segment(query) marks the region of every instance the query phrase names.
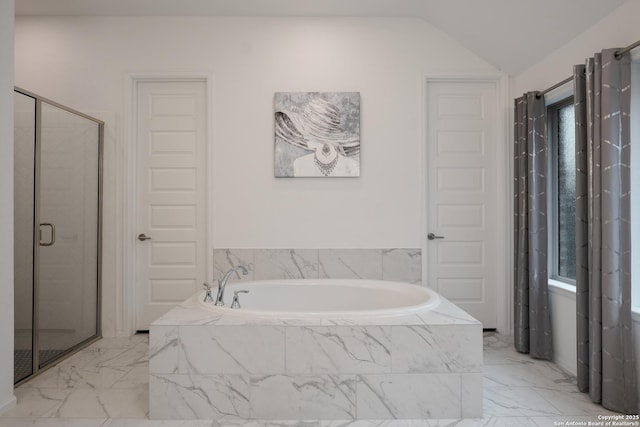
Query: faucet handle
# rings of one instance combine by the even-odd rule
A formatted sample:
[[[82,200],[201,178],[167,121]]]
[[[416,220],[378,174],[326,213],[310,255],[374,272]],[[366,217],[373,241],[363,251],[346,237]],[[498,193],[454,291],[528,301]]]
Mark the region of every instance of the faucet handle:
[[[234,291],[234,294],[231,306],[231,308],[241,308],[241,306],[239,302],[239,298],[238,294],[243,293],[249,293],[249,291],[247,290],[237,290],[239,291]]]
[[[206,283],[203,283],[203,288],[204,288],[206,292],[205,293],[204,302],[213,302],[212,290],[211,286]]]

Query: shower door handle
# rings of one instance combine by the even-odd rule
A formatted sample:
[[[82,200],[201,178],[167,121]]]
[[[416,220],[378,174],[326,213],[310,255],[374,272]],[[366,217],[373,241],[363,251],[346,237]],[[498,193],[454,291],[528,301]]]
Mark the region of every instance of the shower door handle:
[[[40,224],[39,237],[39,242],[40,246],[50,246],[54,245],[55,241],[55,230],[56,232],[55,225],[52,223],[42,223]],[[50,240],[49,242],[45,243],[42,242],[42,227],[50,227],[51,231],[51,235]]]

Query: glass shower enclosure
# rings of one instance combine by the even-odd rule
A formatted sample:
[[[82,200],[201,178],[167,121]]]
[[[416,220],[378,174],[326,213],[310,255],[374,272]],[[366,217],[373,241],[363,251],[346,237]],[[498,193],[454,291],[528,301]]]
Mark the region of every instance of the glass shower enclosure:
[[[102,157],[104,123],[96,119],[16,87],[14,94],[14,280],[15,294],[14,384],[19,384],[100,337],[101,241]]]

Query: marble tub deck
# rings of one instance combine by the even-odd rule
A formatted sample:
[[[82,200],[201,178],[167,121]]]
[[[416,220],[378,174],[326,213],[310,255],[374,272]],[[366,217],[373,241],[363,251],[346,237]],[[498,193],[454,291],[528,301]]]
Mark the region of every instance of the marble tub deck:
[[[0,427],[207,427],[244,425],[250,427],[306,426],[335,427],[443,427],[447,426],[478,427],[549,427],[570,421],[587,423],[598,421],[598,416],[615,414],[591,402],[586,394],[578,393],[574,377],[565,373],[552,363],[533,359],[514,351],[511,338],[490,332],[484,332],[483,418],[470,419],[414,420],[398,420],[374,422],[339,420],[323,422],[272,421],[260,423],[253,421],[246,423],[230,421],[221,424],[208,420],[148,420],[148,335],[141,334],[128,338],[105,338],[92,345],[16,389],[17,406],[0,416]]]
[[[443,419],[482,417],[482,328],[479,322],[443,298],[437,308],[402,316],[338,319],[316,318],[283,320],[276,318],[258,318],[232,314],[221,315],[204,308],[194,296],[152,324],[150,330],[150,419],[278,420],[318,420]]]

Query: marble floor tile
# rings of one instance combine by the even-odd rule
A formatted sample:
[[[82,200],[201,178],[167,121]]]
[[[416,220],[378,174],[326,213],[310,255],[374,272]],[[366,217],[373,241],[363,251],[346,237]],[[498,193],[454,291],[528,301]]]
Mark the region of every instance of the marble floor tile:
[[[130,349],[110,349],[103,352],[94,359],[91,363],[99,367],[134,367],[148,364],[148,351],[144,349],[135,346]]]
[[[17,399],[17,405],[2,415],[4,417],[13,418],[55,417],[57,409],[62,405],[72,389],[62,388],[34,388],[20,387],[15,390],[15,395]]]
[[[111,386],[115,389],[119,389],[126,388],[126,389],[135,388],[142,386],[148,386],[149,382],[149,369],[148,365],[140,365],[142,366],[137,366],[131,369],[115,383]]]
[[[64,401],[57,409],[55,415],[62,418],[86,418],[93,417],[116,418],[145,418],[148,413],[148,387],[142,386],[132,389],[102,389],[98,390],[94,389],[78,389],[71,392]]]
[[[107,422],[107,418],[0,418],[0,427],[102,427]]]
[[[108,419],[101,427],[223,427],[227,425],[226,423],[215,423],[210,420],[151,420],[129,419]],[[251,427],[249,424],[247,427]]]
[[[488,365],[515,364],[521,363],[526,364],[533,363],[531,357],[527,354],[518,353],[512,349],[505,349],[486,347],[483,350],[483,362],[485,366]]]
[[[484,395],[483,415],[486,417],[498,417],[517,416],[521,417],[562,415],[558,409],[531,388],[527,387],[512,387],[502,386],[489,388],[485,386]]]
[[[531,359],[528,355],[514,351],[512,338],[489,332],[483,336],[483,419],[468,419],[360,421],[348,420],[318,421],[276,420],[246,421],[231,419],[219,423],[211,420],[148,420],[148,334],[139,334],[128,338],[102,339],[15,389],[18,405],[0,416],[0,427],[295,427],[536,427],[548,427],[571,421],[587,423],[598,421],[597,415],[615,414],[591,402],[588,396],[577,391],[574,377],[565,373],[553,363]]]
[[[483,370],[485,379],[484,386],[488,388],[497,387],[537,387],[541,388],[574,390],[576,386],[574,377],[564,372],[555,365],[550,362],[536,361],[533,360],[526,363],[490,365],[485,365]]]
[[[592,402],[587,394],[579,392],[577,388],[571,391],[542,389],[534,388],[533,390],[557,409],[559,414],[570,416],[593,415],[612,415],[616,413],[603,408],[602,406]]]
[[[82,368],[78,368],[74,366],[58,365],[44,372],[24,385],[25,388],[108,388],[112,386],[129,372],[133,368],[125,367],[110,367],[86,366]]]

